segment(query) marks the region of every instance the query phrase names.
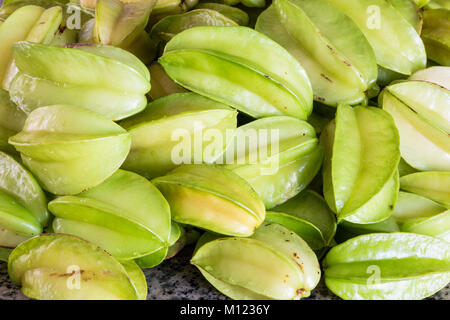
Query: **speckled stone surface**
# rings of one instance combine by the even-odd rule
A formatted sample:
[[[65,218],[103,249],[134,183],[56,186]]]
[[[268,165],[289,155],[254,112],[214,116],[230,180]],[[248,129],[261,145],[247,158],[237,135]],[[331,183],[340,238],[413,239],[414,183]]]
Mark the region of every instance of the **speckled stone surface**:
[[[217,291],[206,281],[195,267],[189,264],[189,260],[192,254],[193,247],[185,247],[178,255],[171,259],[152,269],[145,270],[149,289],[148,299],[154,300],[155,299],[168,300],[172,299],[181,300],[223,300],[228,298]],[[19,288],[10,281],[8,277],[6,263],[0,262],[0,300],[25,299],[29,299],[22,295]],[[308,299],[319,300],[324,300],[339,299],[326,288],[321,282],[312,293]],[[441,300],[450,300],[450,285],[445,288],[428,299]]]

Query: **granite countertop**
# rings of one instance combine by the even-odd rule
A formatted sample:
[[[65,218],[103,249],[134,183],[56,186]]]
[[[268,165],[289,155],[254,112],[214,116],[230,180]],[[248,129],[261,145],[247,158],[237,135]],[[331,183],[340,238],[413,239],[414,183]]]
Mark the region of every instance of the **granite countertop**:
[[[178,255],[171,259],[154,268],[145,270],[145,274],[147,279],[149,290],[148,299],[153,300],[157,299],[166,300],[174,299],[181,300],[222,300],[229,299],[216,290],[206,281],[195,267],[188,263],[194,247],[190,246],[183,249]],[[9,280],[6,263],[0,261],[0,300],[24,300],[28,298],[21,294],[20,289]],[[319,300],[335,300],[339,298],[330,292],[321,281],[308,299]],[[448,286],[427,299],[438,300],[450,300],[450,284]]]

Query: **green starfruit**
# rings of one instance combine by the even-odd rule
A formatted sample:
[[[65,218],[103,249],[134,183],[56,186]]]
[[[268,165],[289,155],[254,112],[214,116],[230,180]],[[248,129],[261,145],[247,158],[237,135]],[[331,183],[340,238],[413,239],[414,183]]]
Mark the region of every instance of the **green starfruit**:
[[[398,202],[392,216],[397,220],[400,225],[400,229],[404,232],[418,233],[441,238],[450,242],[450,210],[447,208],[425,197],[420,196],[413,193],[404,192],[400,192]]]
[[[306,241],[313,250],[319,250],[330,245],[336,230],[336,221],[333,213],[328,207],[325,201],[320,195],[313,191],[309,190],[305,190],[295,197],[267,212],[265,222],[272,222],[280,224],[293,231]]]
[[[450,66],[450,9],[435,9],[433,10],[427,10],[423,13],[424,19],[423,31],[421,36],[425,46],[428,58],[444,66]]]
[[[422,170],[450,170],[450,138],[448,135],[450,132],[450,90],[430,81],[406,81],[393,84],[387,87],[379,98],[383,109],[390,113],[394,119],[396,125],[400,136],[400,149],[402,157],[408,164],[417,169]],[[420,152],[418,152],[418,146],[420,146]]]
[[[101,299],[112,300],[130,300],[145,299],[147,294],[147,287],[145,278],[141,270],[131,261],[122,264],[107,253],[95,245],[75,236],[56,234],[46,234],[28,240],[20,245],[9,255],[8,270],[11,280],[22,287],[22,292],[28,297],[41,300],[97,300]]]
[[[400,188],[405,191],[411,192],[426,197],[447,207],[450,207],[450,172],[427,171],[429,172],[419,172],[406,175],[400,178]]]
[[[181,93],[188,92],[184,88],[180,86],[170,79],[170,78],[166,73],[160,64],[155,62],[149,66],[149,70],[151,74],[151,89],[148,95],[154,100],[170,95],[174,93]]]
[[[91,111],[77,107],[60,105],[37,108],[29,116],[25,122],[23,130],[9,139],[9,143],[13,145],[21,155],[22,160],[39,181],[44,189],[59,195],[73,195],[100,184],[115,172],[121,165],[129,152],[131,143],[131,137],[125,130],[113,122]]]
[[[231,106],[253,117],[259,117],[279,115],[287,115],[305,120],[312,110],[312,90],[306,74],[300,64],[283,48],[265,36],[249,28],[243,27],[213,27],[209,26],[192,28],[184,31],[171,39],[165,47],[164,55],[158,60],[169,76],[177,83],[188,89]]]
[[[420,8],[426,5],[431,1],[429,0],[413,0],[414,3]]]
[[[207,233],[199,240],[198,246],[191,260],[192,264],[196,266],[207,280],[218,290],[232,299],[247,300],[262,300],[275,299],[286,300],[299,299],[309,296],[311,290],[315,288],[320,278],[320,268],[315,254],[303,239],[283,226],[272,223],[264,223],[250,238],[222,237]]]
[[[93,38],[96,43],[107,45],[119,46],[124,48],[132,44],[146,27],[151,12],[156,0],[141,0],[128,2],[117,0],[97,0],[96,7],[95,24],[93,30]]]
[[[408,22],[390,1],[380,0],[349,0],[344,2],[339,0],[326,0],[351,18],[358,26],[368,40],[374,51],[378,65],[389,70],[406,75],[410,75],[416,71],[426,67],[426,54],[424,45],[419,35],[412,24]]]
[[[7,18],[0,28],[0,52],[2,52],[0,60],[0,81],[2,81],[2,88],[9,90],[10,83],[17,73],[17,68],[14,62],[12,49],[14,42],[25,40],[32,42],[47,44],[51,42],[62,21],[62,9],[58,6],[45,10],[44,8],[33,5],[27,5],[16,10]]]
[[[334,293],[343,299],[390,300],[404,299],[409,300],[422,299],[435,293],[447,285],[450,280],[450,245],[444,240],[428,236],[409,233],[376,233],[356,237],[332,248],[324,259],[323,264],[326,285]]]
[[[311,81],[314,93],[314,99],[328,105],[335,106],[340,103],[347,104],[357,104],[366,102],[366,91],[376,83],[377,71],[375,56],[373,51],[363,34],[352,20],[325,0],[310,1],[306,0],[275,0],[271,6],[258,17],[255,29],[265,34],[285,47],[304,67]]]
[[[429,0],[425,5],[425,9],[445,9],[450,10],[450,1],[448,0]],[[427,0],[422,0],[425,1]]]
[[[150,35],[155,41],[162,42],[166,42],[173,38],[177,34],[187,29],[199,26],[217,26],[221,27],[230,26],[238,26],[238,24],[233,20],[215,10],[207,9],[196,9],[188,12],[176,15],[172,15],[165,17],[159,21],[152,27]]]
[[[246,12],[238,8],[223,4],[219,3],[214,3],[202,2],[196,5],[195,9],[207,9],[214,10],[231,19],[239,25],[244,26],[248,25],[249,21],[249,17]]]
[[[209,165],[184,165],[177,168],[166,175],[152,180],[152,181],[165,197],[169,203],[173,220],[180,223],[191,225],[222,234],[237,236],[250,236],[263,221],[265,216],[265,206],[256,193],[247,182],[232,171],[219,166]]]
[[[75,44],[73,48],[64,48],[41,45],[27,42],[17,42],[13,48],[15,62],[20,71],[11,83],[10,90],[11,99],[18,104],[19,108],[28,113],[38,107],[59,104],[71,105],[92,110],[112,120],[117,120],[128,117],[144,109],[147,103],[145,95],[150,89],[150,76],[147,67],[133,55],[119,48],[108,46]]]
[[[10,156],[0,151],[0,250],[4,253],[0,256],[0,260],[5,260],[12,249],[25,240],[31,237],[41,233],[48,222],[49,216],[47,209],[46,197],[34,177],[15,160]]]
[[[395,218],[392,215],[388,218],[380,222],[367,224],[358,224],[349,222],[344,220],[338,225],[336,233],[335,240],[340,243],[360,235],[375,233],[382,233],[399,232],[400,230]]]
[[[268,209],[284,202],[306,188],[322,166],[323,152],[319,145],[314,129],[305,121],[285,116],[277,116],[256,120],[238,128],[224,155],[215,163],[221,163],[246,180],[259,195]]]
[[[399,185],[397,168],[400,158],[398,133],[393,120],[387,112],[375,107],[352,107],[341,105],[337,108],[336,119],[328,125],[321,135],[321,143],[325,150],[325,156],[323,174],[323,190],[325,199],[340,221],[344,219],[350,222],[362,224],[379,222],[388,218],[391,214],[396,202]]]
[[[98,186],[74,196],[67,196],[59,197],[49,203],[48,208],[56,217],[53,222],[53,231],[57,233],[73,234],[89,241],[99,246],[120,260],[131,260],[152,253],[168,245],[170,230],[170,212],[169,205],[159,191],[147,180],[134,173],[122,170],[118,170],[109,178]]]
[[[145,111],[131,118],[124,120],[121,124],[130,134],[132,138],[132,144],[130,153],[123,166],[125,169],[136,172],[148,178],[154,178],[165,174],[180,164],[187,164],[212,163],[224,152],[236,128],[236,122],[237,112],[225,105],[194,93],[179,93],[158,99],[150,103]]]
[[[14,154],[15,150],[8,142],[9,137],[10,137],[22,130],[26,117],[25,113],[24,113],[12,102],[10,100],[8,92],[0,88],[0,150],[6,152],[10,154]]]

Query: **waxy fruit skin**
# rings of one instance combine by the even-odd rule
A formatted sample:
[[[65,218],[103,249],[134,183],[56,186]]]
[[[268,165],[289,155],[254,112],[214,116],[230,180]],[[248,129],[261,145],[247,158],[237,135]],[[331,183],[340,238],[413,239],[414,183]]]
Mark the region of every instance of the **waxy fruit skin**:
[[[94,187],[108,178],[122,165],[130,149],[131,137],[125,130],[113,122],[91,111],[77,107],[64,105],[56,105],[36,109],[30,114],[25,123],[23,130],[9,139],[9,143],[13,145],[21,155],[22,161],[35,176],[43,188],[57,195],[73,195]]]
[[[169,41],[159,62],[164,68],[168,75],[177,83],[188,89],[233,107],[256,118],[278,115],[287,115],[305,120],[312,110],[312,92],[310,84],[305,72],[300,64],[283,48],[273,41],[262,34],[246,27],[212,27],[208,26],[189,29],[180,33]]]
[[[324,269],[325,283],[330,290],[341,298],[348,300],[414,300],[426,298],[446,286],[450,279],[450,245],[444,240],[428,236],[410,233],[375,233],[360,236],[349,240],[332,248],[326,256],[322,264]]]
[[[400,136],[400,149],[402,157],[408,164],[418,170],[427,171],[450,171],[450,111],[448,107],[450,103],[450,90],[446,87],[447,83],[446,77],[449,73],[449,68],[441,68],[435,69],[431,68],[423,71],[417,75],[413,75],[410,80],[395,83],[385,88],[379,98],[381,107],[391,114],[394,120]],[[417,145],[420,145],[421,152],[417,152]]]
[[[202,163],[212,163],[224,152],[232,137],[237,125],[237,111],[225,105],[195,93],[190,92],[173,94],[152,101],[143,112],[120,123],[130,134],[132,141],[131,150],[123,166],[125,169],[136,172],[148,178],[154,178],[164,175],[181,164]]]
[[[317,285],[321,274],[317,257],[304,240],[288,229],[275,223],[265,223],[249,238],[225,237],[211,233],[207,233],[200,238],[191,261],[209,282],[221,292],[233,299],[246,300],[271,300],[275,299],[288,300],[297,300],[310,295],[310,291]]]

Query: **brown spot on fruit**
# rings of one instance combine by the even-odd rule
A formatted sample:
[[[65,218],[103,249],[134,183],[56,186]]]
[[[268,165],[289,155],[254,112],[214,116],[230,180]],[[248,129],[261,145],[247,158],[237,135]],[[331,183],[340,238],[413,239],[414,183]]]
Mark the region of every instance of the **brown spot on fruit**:
[[[326,74],[321,73],[320,75],[325,79],[331,83],[333,83],[333,82],[330,78],[325,75]]]

